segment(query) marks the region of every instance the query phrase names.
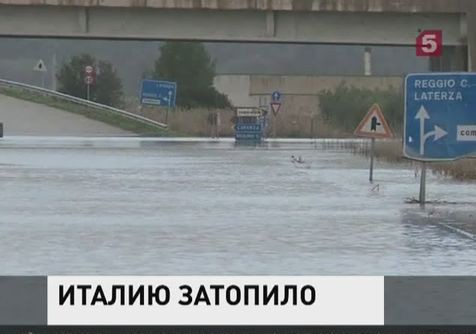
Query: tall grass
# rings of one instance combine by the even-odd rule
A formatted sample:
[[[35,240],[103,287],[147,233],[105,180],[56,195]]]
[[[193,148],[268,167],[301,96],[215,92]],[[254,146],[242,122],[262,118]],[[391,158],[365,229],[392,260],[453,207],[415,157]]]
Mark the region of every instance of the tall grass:
[[[127,110],[157,121],[163,122],[167,121],[170,130],[192,136],[210,136],[212,130],[207,120],[210,113],[215,112],[220,115],[220,121],[219,132],[220,136],[226,137],[234,135],[234,126],[232,119],[234,115],[234,111],[230,109],[210,109],[202,108],[184,109],[180,108],[170,109],[167,116],[166,108],[144,106],[140,108],[136,105],[130,105]],[[283,113],[276,116],[272,115],[268,115],[268,121],[267,136],[271,137],[275,136],[279,138],[332,138],[349,137],[344,132],[329,125],[318,115],[303,114],[295,113]]]
[[[432,171],[434,174],[452,178],[463,181],[476,180],[476,159],[463,159],[450,162],[432,162],[427,165]],[[418,162],[408,160],[403,158],[402,151],[402,141],[377,141],[375,147],[375,156],[379,159],[393,163],[408,163],[415,167],[420,166]],[[365,155],[370,155],[370,145],[361,147],[357,153]]]
[[[234,133],[232,119],[234,114],[233,110],[223,109],[208,109],[204,108],[184,109],[179,108],[171,109],[167,112],[166,108],[160,108],[145,106],[128,110],[153,120],[163,122],[167,122],[170,130],[175,132],[179,132],[189,136],[207,137],[211,135],[213,129],[208,123],[208,117],[210,113],[215,112],[219,113],[220,117],[219,135],[224,137],[233,135]]]
[[[446,176],[449,176],[461,181],[468,180],[476,180],[476,160],[465,159],[447,163],[440,163],[432,165],[431,168],[435,173]]]

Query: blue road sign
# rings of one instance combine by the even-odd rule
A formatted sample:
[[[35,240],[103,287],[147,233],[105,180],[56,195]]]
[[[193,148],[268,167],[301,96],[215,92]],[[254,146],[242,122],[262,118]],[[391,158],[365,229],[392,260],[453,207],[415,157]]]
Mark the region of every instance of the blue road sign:
[[[258,123],[259,124],[239,123],[235,125],[235,139],[240,140],[261,140],[263,132],[262,129],[263,129],[262,124]]]
[[[235,134],[235,139],[242,140],[261,140],[262,136],[263,135],[259,132],[253,133],[245,132],[247,133],[238,132],[236,133]]]
[[[272,101],[277,102],[281,100],[281,96],[282,96],[281,92],[277,91],[275,91],[271,94],[272,100]]]
[[[175,82],[164,81],[148,80],[142,80],[141,99],[141,104],[148,104],[160,106],[171,107],[175,107],[176,99],[176,94],[177,86]]]
[[[404,155],[409,158],[422,161],[455,160],[463,157],[476,156],[476,74],[466,73],[439,73],[437,74],[411,74],[407,76],[405,86],[404,150]]]
[[[262,128],[261,124],[252,124],[240,123],[235,126],[235,130],[241,132],[249,132],[253,133],[256,132],[261,133],[262,129]]]

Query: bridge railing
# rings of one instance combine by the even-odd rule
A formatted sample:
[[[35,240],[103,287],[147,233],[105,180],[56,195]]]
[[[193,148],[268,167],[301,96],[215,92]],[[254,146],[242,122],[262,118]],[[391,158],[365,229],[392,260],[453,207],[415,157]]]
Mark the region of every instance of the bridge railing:
[[[62,100],[74,103],[80,105],[95,109],[99,111],[106,111],[114,113],[140,122],[145,124],[154,126],[163,129],[167,129],[167,124],[155,121],[150,119],[127,111],[80,98],[48,89],[23,83],[2,79],[0,79],[0,85],[6,87],[20,88],[38,93],[44,95],[58,98]]]

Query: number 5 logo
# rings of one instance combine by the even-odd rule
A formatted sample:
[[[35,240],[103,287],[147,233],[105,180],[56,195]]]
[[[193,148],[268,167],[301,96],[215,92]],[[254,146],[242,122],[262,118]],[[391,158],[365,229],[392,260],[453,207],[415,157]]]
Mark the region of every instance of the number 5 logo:
[[[443,38],[443,34],[441,30],[427,30],[421,32],[416,39],[416,55],[421,56],[440,57],[442,54]]]

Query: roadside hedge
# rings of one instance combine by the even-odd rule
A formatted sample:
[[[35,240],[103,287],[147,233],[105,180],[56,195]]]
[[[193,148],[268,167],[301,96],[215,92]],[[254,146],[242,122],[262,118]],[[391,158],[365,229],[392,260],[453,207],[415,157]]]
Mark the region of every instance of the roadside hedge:
[[[403,126],[403,111],[404,105],[403,92],[399,89],[391,87],[385,90],[374,90],[358,88],[349,86],[343,81],[334,91],[324,90],[319,93],[320,107],[324,120],[337,129],[347,134],[352,134],[355,129],[373,104],[378,103],[382,109],[385,117],[390,126],[396,135],[401,134]]]

